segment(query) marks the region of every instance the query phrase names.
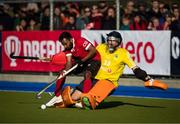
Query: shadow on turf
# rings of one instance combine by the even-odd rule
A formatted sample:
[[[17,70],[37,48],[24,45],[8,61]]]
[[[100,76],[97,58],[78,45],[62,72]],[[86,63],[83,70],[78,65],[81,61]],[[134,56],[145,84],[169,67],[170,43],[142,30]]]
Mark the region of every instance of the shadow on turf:
[[[127,105],[141,107],[155,108],[164,108],[166,107],[158,106],[153,106],[145,105],[130,103],[126,103],[118,101],[112,101],[108,102],[104,102],[100,104],[97,108],[98,109],[106,109],[120,106]]]

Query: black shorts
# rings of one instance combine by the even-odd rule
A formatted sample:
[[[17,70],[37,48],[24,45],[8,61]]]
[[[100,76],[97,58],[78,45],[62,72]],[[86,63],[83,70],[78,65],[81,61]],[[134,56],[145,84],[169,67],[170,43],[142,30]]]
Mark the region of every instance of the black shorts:
[[[101,62],[96,60],[90,60],[88,61],[83,63],[83,66],[81,67],[76,68],[73,72],[74,74],[78,74],[86,71],[90,71],[92,75],[92,77],[95,77],[101,65]]]
[[[85,80],[81,81],[79,85],[76,86],[76,89],[82,92],[83,92],[84,82],[84,81]],[[96,79],[92,79],[92,88],[96,83],[97,82],[99,81]]]
[[[92,87],[96,82],[96,80],[94,78],[96,75],[101,65],[101,62],[99,61],[92,60],[88,61],[88,62],[83,64],[82,68],[77,68],[79,72],[80,71],[90,71],[92,76],[91,77],[93,81],[92,82]],[[84,85],[84,80],[80,82],[80,84],[75,88],[81,91],[82,93]]]

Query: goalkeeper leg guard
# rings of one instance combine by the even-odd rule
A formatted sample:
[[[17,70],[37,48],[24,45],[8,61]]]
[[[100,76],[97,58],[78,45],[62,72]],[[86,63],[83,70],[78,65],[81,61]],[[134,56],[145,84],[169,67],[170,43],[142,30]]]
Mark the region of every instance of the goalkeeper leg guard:
[[[55,107],[58,108],[65,108],[66,107],[63,101],[62,102],[54,104]]]
[[[67,86],[67,88],[66,86],[62,92],[62,98],[65,105],[67,107],[72,105],[76,103],[74,102],[76,101],[72,100],[71,94],[71,90],[70,86]]]
[[[145,87],[150,88],[159,89],[163,90],[167,90],[168,89],[168,85],[158,80],[151,79],[147,81],[144,83],[144,85]]]
[[[111,82],[107,80],[99,80],[94,86],[87,94],[83,94],[82,97],[82,99],[81,99],[84,106],[87,107],[88,107],[88,102],[89,102],[92,109],[95,109],[97,105],[103,101],[111,92],[113,90],[116,88],[114,84]]]

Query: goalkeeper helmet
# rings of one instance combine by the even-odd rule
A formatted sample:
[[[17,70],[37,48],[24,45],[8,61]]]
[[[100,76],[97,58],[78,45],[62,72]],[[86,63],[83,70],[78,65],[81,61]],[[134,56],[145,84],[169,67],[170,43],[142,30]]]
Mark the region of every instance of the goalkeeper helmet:
[[[108,34],[107,35],[107,42],[109,49],[110,52],[113,52],[118,48],[122,41],[122,37],[120,33],[116,31],[113,31]],[[117,44],[116,45],[112,42],[116,42]]]

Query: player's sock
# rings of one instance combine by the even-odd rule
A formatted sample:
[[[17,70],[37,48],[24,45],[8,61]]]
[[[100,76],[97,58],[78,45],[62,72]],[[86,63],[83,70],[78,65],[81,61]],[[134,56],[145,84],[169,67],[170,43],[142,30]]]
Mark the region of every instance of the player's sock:
[[[60,79],[56,81],[56,85],[54,94],[57,96],[61,95],[61,90],[65,81],[65,78],[61,78],[63,79]]]
[[[92,82],[91,79],[86,79],[84,80],[83,93],[86,93],[90,91],[88,90],[90,90],[92,86]]]
[[[83,87],[83,93],[86,93],[90,91],[88,90],[90,90],[92,86],[91,73],[90,71],[86,71],[84,76],[85,76]]]

